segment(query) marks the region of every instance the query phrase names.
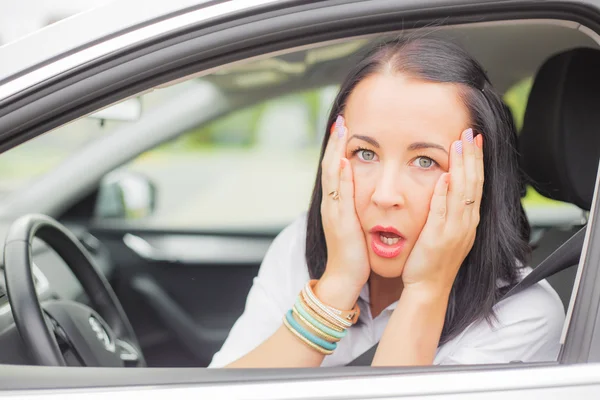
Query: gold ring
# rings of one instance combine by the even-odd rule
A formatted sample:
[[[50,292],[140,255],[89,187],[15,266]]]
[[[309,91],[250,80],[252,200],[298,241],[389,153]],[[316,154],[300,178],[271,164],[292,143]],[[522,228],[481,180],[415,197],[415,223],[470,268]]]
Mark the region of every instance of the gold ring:
[[[339,192],[336,190],[329,192],[329,196],[332,196],[333,200],[338,200],[339,198]]]
[[[473,200],[467,199],[466,201],[465,199],[465,204],[467,205],[471,205],[476,202]]]

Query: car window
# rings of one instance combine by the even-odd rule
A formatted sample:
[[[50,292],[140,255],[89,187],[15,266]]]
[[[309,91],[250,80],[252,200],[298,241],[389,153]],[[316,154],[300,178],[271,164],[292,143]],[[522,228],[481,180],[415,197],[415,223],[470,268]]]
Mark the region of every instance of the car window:
[[[277,229],[287,224],[308,208],[309,200],[316,173],[324,125],[337,89],[334,85],[276,97],[248,107],[236,109],[210,122],[183,133],[173,140],[144,153],[109,176],[105,182],[115,176],[123,182],[151,182],[155,205],[151,212],[144,212],[144,200],[132,205],[141,190],[121,188],[122,196],[101,195],[97,210],[97,217],[127,218],[163,228],[192,229],[251,229],[255,231]],[[125,213],[110,214],[115,208],[113,198],[125,198],[131,191]]]
[[[0,158],[0,199],[10,193],[26,186],[36,178],[50,171],[79,149],[100,137],[107,130],[120,125],[117,121],[106,122],[102,125],[98,119],[84,118],[18,146],[7,151]]]
[[[151,92],[140,97],[126,100],[60,127],[26,142],[3,153],[0,159],[0,199],[29,185],[35,180],[52,171],[57,167],[79,153],[84,147],[93,146],[95,142],[118,129],[135,124],[140,118],[142,111],[148,113],[165,102],[168,98],[176,95],[192,83],[186,82],[170,88],[155,92]]]
[[[285,81],[279,95],[263,96],[269,100],[248,99],[261,89],[252,88],[258,81],[276,86],[282,82],[280,72],[301,78],[313,71],[304,67],[303,60],[312,60],[293,54],[270,63],[266,60],[261,66],[273,67],[275,71],[252,71],[252,65],[233,77],[218,72],[206,77],[198,77],[139,96],[146,114],[159,113],[157,105],[179,97],[187,86],[203,83],[214,84],[230,101],[227,111],[213,116],[194,127],[177,133],[171,140],[146,151],[106,175],[100,184],[94,217],[101,220],[138,223],[165,229],[274,231],[284,226],[307,209],[317,170],[320,147],[330,109],[338,87],[327,78],[328,85],[301,88]],[[193,352],[204,353],[205,345],[196,346],[194,341],[179,340],[196,322],[202,339],[214,348],[218,337],[224,338],[244,305],[247,292],[260,264],[253,254],[230,259],[229,253],[238,253],[229,235],[218,236],[225,245],[217,258],[195,250],[204,246],[210,251],[221,248],[219,241],[203,241],[205,235],[158,235],[143,230],[122,235],[125,231],[108,232],[111,249],[125,249],[125,253],[115,252],[115,287],[120,299],[129,297],[137,327],[150,321],[144,332],[145,345],[156,351],[174,357],[164,363],[198,357],[189,364],[205,360]],[[85,118],[40,138],[51,140],[51,135],[74,141],[67,147],[56,143],[56,153],[40,150],[26,155],[27,146],[19,148],[32,164],[43,158],[37,169],[18,182],[26,182],[51,169],[82,147],[116,130],[126,136],[128,126],[134,126],[136,122],[114,122],[107,118]],[[524,202],[531,220],[539,213],[539,221],[554,225],[553,218],[580,217],[582,211],[567,204],[550,200],[529,188]],[[531,83],[530,79],[517,83],[505,95],[520,128]],[[244,238],[243,252],[251,253],[256,238]],[[147,283],[153,283],[165,291],[139,290]],[[170,324],[169,314],[177,315],[179,324]],[[108,234],[100,229],[95,233],[102,241]],[[158,116],[173,122],[172,116],[166,114]],[[313,59],[323,58],[323,53],[313,53]],[[159,303],[167,304],[165,308],[152,308]],[[203,307],[213,301],[219,307]],[[206,109],[198,109],[197,113],[211,113]],[[164,344],[174,343],[175,351]],[[123,140],[123,147],[132,141]]]

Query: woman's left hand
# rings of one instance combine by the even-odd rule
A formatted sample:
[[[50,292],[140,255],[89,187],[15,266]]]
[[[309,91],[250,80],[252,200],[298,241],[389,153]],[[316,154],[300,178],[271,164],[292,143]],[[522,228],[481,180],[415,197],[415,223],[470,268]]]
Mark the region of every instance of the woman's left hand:
[[[474,244],[476,230],[480,219],[480,208],[484,178],[483,153],[483,139],[481,134],[474,138],[472,129],[466,129],[461,136],[461,140],[454,142],[450,151],[450,172],[441,175],[434,190],[426,223],[406,262],[402,275],[405,291],[413,288],[430,290],[436,293],[449,293],[459,269]]]

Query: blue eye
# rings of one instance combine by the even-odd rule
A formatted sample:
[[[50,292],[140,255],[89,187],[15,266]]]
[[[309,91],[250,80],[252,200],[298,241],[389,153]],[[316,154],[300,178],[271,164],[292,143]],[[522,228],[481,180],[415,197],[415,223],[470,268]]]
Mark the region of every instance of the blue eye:
[[[425,156],[419,156],[413,161],[413,165],[424,169],[429,169],[436,165],[436,162],[430,158]]]
[[[373,151],[367,150],[361,150],[359,153],[360,157],[365,161],[370,161],[374,160],[375,156],[375,154]]]
[[[376,153],[374,151],[360,148],[356,150],[352,153],[358,155],[359,159],[366,162],[375,161],[377,157]]]

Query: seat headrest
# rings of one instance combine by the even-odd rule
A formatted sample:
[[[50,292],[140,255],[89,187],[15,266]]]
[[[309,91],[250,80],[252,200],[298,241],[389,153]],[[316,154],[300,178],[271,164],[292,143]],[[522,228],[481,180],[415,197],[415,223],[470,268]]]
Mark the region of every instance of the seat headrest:
[[[580,48],[558,54],[546,61],[537,73],[528,101],[522,130],[519,139],[520,160],[522,168],[530,183],[539,193],[550,198],[571,203],[588,211],[591,206],[598,163],[600,156],[600,51],[586,48]]]

